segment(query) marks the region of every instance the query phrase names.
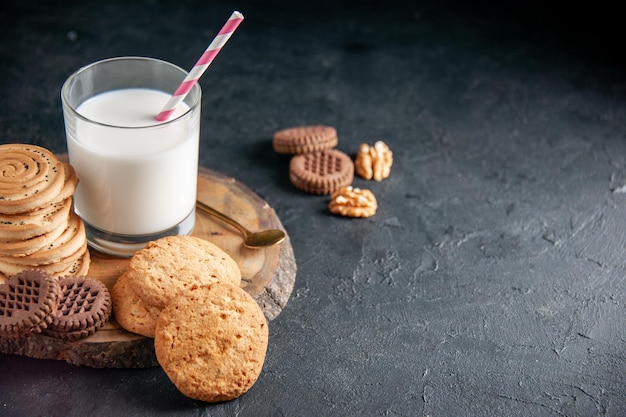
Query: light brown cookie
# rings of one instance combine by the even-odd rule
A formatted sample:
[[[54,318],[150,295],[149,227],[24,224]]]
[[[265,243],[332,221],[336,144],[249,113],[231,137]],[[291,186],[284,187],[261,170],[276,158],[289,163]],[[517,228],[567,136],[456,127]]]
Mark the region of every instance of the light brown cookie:
[[[55,202],[65,184],[65,166],[51,151],[38,146],[27,144],[6,144],[0,146],[0,213],[7,214],[21,213],[36,209]]]
[[[10,242],[19,243],[37,236],[44,235],[66,224],[72,205],[72,198],[67,198],[59,202],[28,212],[9,215],[4,214],[0,214],[0,253],[2,253],[1,246]]]
[[[147,306],[163,309],[170,301],[193,286],[202,285],[218,282],[240,285],[241,279],[241,272],[236,262],[225,252],[214,244],[206,240],[191,236],[170,236],[148,243],[145,248],[134,253],[127,269],[130,284],[133,290],[143,301]]]
[[[209,402],[227,401],[238,397],[248,391],[256,381],[262,370],[268,342],[268,324],[262,311],[251,296],[239,287],[226,284],[213,284],[208,286],[191,289],[170,303],[161,313],[157,321],[155,340],[155,348],[157,360],[173,383],[182,393],[191,398]]]
[[[111,291],[111,296],[113,307],[114,317],[118,324],[130,332],[153,338],[155,337],[156,321],[161,310],[147,307],[139,297],[134,292],[130,286],[128,280],[128,276],[125,272],[117,280]]]
[[[54,242],[64,231],[70,216],[67,216],[57,227],[46,233],[35,236],[31,238],[23,239],[7,239],[9,238],[0,239],[0,253],[4,256],[22,256],[32,254]]]
[[[60,236],[50,243],[36,251],[27,255],[7,256],[0,256],[0,262],[7,263],[23,267],[28,266],[32,267],[46,265],[59,262],[64,259],[68,262],[70,256],[74,254],[77,259],[80,255],[78,251],[86,245],[86,237],[84,224],[78,216],[72,211],[68,218],[67,224]],[[0,254],[2,253],[0,248]]]
[[[87,275],[91,259],[86,240],[82,247],[74,253],[52,264],[40,266],[41,268],[47,271],[52,275],[60,279],[75,276]]]
[[[74,254],[57,262],[51,264],[38,266],[37,268],[46,272],[58,279],[75,276],[87,275],[91,261],[87,243],[86,243]],[[0,261],[0,283],[5,282],[11,276],[24,267],[19,265],[7,264]]]
[[[349,185],[352,183],[354,175],[354,164],[351,158],[347,154],[335,149],[298,155],[291,158],[289,169],[289,178],[293,185],[299,189],[308,193],[320,195],[324,195],[329,194],[341,187]]]
[[[283,154],[299,154],[320,151],[334,148],[338,143],[338,137],[336,129],[334,127],[322,125],[313,125],[309,126],[301,126],[288,128],[277,131],[273,136],[273,147],[275,152]]]
[[[54,202],[58,202],[66,199],[72,197],[78,184],[79,180],[75,171],[72,165],[68,163],[63,163],[64,171],[65,175],[64,182],[64,186],[54,200]]]

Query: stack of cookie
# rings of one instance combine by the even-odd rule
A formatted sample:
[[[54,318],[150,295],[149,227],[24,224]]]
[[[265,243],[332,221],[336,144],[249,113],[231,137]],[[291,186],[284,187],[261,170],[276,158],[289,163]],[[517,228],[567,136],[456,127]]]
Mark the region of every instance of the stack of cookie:
[[[72,211],[72,199],[78,180],[75,172],[70,164],[61,162],[54,154],[45,148],[26,144],[0,144],[0,283],[23,270],[35,268],[43,270],[58,278],[67,276],[84,275],[88,270],[90,261],[83,221]]]
[[[155,337],[156,321],[161,311],[171,302],[194,286],[200,286],[220,282],[239,286],[241,281],[241,272],[235,261],[225,252],[211,242],[192,236],[169,236],[149,243],[133,255],[126,270],[117,280],[112,290],[112,296],[116,321],[124,328],[134,333],[153,338]]]
[[[18,339],[41,333],[69,341],[75,341],[93,334],[108,321],[111,314],[111,305],[109,292],[104,284],[97,280],[84,277],[76,277],[57,279],[43,270],[29,269],[11,276],[6,283],[0,285],[0,338]]]
[[[269,337],[266,318],[255,300],[241,286],[241,273],[237,264],[226,252],[210,242],[191,236],[172,236],[156,240],[134,254],[126,270],[118,279],[111,292],[115,319],[124,329],[155,339],[155,352],[160,365],[177,388],[188,397],[210,402],[231,400],[243,394],[255,383],[262,369]]]
[[[335,148],[338,143],[338,136],[335,127],[322,125],[291,127],[277,131],[273,137],[273,148],[277,153],[293,155],[289,167],[289,179],[295,187],[307,193],[319,195],[327,195],[344,186],[348,186],[352,183],[354,175],[354,164],[351,158],[343,152]]]

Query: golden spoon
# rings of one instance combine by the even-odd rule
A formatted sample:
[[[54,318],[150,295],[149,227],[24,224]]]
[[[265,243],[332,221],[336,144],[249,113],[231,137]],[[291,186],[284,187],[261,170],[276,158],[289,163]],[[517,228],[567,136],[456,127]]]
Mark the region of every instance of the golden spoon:
[[[226,215],[198,200],[197,199],[196,206],[206,213],[212,215],[236,228],[244,237],[244,246],[252,249],[261,248],[274,245],[282,242],[285,238],[285,234],[282,230],[274,229],[270,229],[257,232],[252,232],[250,231],[240,224]]]

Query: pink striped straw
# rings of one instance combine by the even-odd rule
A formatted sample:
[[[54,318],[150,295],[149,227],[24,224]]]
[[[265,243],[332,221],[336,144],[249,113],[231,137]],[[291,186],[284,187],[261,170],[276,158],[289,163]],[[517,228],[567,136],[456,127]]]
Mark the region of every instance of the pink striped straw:
[[[162,110],[156,117],[156,121],[164,121],[170,118],[177,107],[191,90],[198,80],[209,66],[244,18],[240,12],[234,11],[230,17],[202,55],[177,89],[168,101]]]

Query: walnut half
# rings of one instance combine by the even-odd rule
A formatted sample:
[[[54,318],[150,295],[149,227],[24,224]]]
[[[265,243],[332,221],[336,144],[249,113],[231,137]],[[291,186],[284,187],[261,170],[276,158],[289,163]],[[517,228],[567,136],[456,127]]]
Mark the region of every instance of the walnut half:
[[[391,167],[393,163],[393,154],[388,146],[382,141],[377,141],[372,147],[364,143],[360,145],[360,147],[355,159],[355,169],[357,174],[363,178],[368,180],[373,179],[377,181],[387,178],[390,174]]]
[[[374,215],[377,210],[377,202],[375,196],[370,190],[357,188],[350,186],[345,186],[340,188],[331,194],[331,199],[328,206],[331,213],[349,217],[369,217]]]

